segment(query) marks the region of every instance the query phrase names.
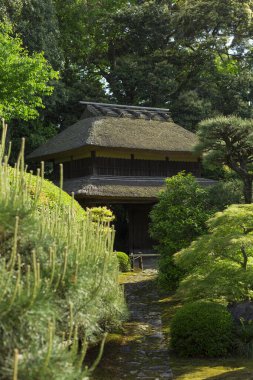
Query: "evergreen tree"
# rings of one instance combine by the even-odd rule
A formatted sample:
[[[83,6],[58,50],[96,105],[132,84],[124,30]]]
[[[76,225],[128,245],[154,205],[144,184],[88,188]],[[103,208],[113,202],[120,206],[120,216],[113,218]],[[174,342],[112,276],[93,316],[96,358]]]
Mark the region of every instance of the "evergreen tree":
[[[253,166],[253,120],[244,119],[234,116],[227,117],[223,116],[205,120],[200,123],[198,131],[199,143],[196,148],[199,152],[204,153],[204,157],[205,161],[218,165],[226,164],[229,168],[233,170],[243,182],[243,186],[245,203],[252,203],[252,188],[253,176],[252,172]]]

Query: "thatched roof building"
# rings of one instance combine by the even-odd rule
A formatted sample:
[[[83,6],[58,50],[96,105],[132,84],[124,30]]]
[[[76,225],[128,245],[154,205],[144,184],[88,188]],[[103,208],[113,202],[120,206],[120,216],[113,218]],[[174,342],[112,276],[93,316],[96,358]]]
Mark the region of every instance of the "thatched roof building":
[[[54,137],[34,151],[29,157],[33,159],[49,159],[61,154],[84,148],[104,147],[105,148],[120,148],[134,150],[139,150],[163,152],[191,152],[197,141],[196,135],[176,124],[171,119],[168,110],[162,111],[158,109],[139,107],[133,107],[134,109],[124,106],[109,105],[97,106],[92,103],[88,103],[86,111],[83,115],[83,118]]]
[[[128,250],[134,252],[141,250],[146,252],[152,250],[152,242],[148,234],[149,214],[151,207],[157,200],[159,192],[163,189],[165,184],[164,179],[184,170],[195,175],[199,182],[204,186],[211,184],[213,181],[201,178],[201,158],[192,150],[197,142],[196,135],[173,122],[168,109],[116,105],[88,102],[80,102],[85,104],[85,110],[81,119],[73,125],[69,127],[30,154],[29,158],[35,161],[45,160],[53,162],[57,181],[59,163],[62,162],[64,167],[64,189],[70,193],[74,193],[76,198],[84,207],[94,205],[107,205],[111,207],[116,207],[115,212],[121,207],[121,211],[118,215],[118,219],[125,215],[124,223],[128,226],[124,234],[124,245],[118,233],[116,241],[118,249]],[[122,227],[117,227],[118,232]]]

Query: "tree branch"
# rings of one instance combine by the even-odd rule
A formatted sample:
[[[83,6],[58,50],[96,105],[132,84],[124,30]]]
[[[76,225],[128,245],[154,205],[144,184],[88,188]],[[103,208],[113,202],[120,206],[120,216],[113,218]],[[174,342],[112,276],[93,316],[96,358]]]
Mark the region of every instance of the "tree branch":
[[[247,268],[248,257],[246,251],[245,246],[244,245],[243,247],[242,245],[241,250],[243,256],[243,260],[242,267],[245,271]]]

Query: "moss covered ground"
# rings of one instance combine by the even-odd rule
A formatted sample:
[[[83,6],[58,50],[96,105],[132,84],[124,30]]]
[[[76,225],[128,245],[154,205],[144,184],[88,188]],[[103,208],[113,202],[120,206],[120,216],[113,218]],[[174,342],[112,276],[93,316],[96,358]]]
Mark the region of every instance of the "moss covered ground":
[[[182,380],[253,380],[253,360],[234,358],[215,359],[181,358],[177,357],[170,353],[168,361],[173,373],[173,379]],[[135,351],[134,347],[142,343],[142,339],[146,332],[141,330],[139,323],[129,322],[124,323],[123,329],[116,334],[109,334],[102,362],[95,374],[93,380],[119,380],[124,378],[128,380],[136,379],[134,375],[131,375],[132,365],[130,366],[126,359],[120,363],[121,369],[124,369],[125,373],[124,377],[119,377],[119,364],[118,362],[123,350],[123,357],[136,362]],[[160,295],[159,303],[162,308],[162,325],[163,333],[166,337],[169,345],[171,320],[177,309],[181,307],[180,302],[176,300],[173,294],[168,295]],[[143,272],[120,273],[119,280],[120,284],[126,284],[130,281],[137,284],[143,280]],[[145,293],[140,286],[135,292],[142,294],[142,301],[144,303]],[[158,374],[154,372],[154,380]],[[155,280],[152,276],[148,280]]]
[[[175,379],[180,380],[253,380],[253,359],[230,358],[218,359],[179,358],[171,354],[169,360],[173,373]],[[169,344],[170,336],[170,324],[173,316],[178,308],[181,306],[179,301],[174,298],[173,293],[169,296],[165,297],[161,297],[160,301],[163,311],[162,315],[163,329],[164,333],[167,334]]]

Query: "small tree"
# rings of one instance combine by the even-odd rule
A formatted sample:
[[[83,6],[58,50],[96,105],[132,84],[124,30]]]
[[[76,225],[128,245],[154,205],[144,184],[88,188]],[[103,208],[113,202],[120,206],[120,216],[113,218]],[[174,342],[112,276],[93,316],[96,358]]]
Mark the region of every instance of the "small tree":
[[[160,266],[159,279],[162,284],[172,288],[176,287],[181,273],[174,264],[172,257],[174,253],[190,244],[190,242],[205,231],[205,221],[208,219],[209,213],[207,209],[207,193],[205,189],[198,185],[197,181],[193,175],[182,172],[175,176],[166,180],[166,190],[160,193],[158,202],[154,207],[150,214],[151,218],[150,234],[158,243],[157,249],[161,255]]]
[[[241,178],[243,185],[245,203],[252,203],[252,197],[253,165],[253,120],[249,120],[234,116],[222,116],[205,120],[200,123],[198,131],[199,143],[196,147],[196,150],[204,154],[204,159],[217,165],[226,164]]]
[[[188,247],[182,250],[174,256],[176,264],[187,273],[179,288],[180,296],[193,299],[211,299],[224,298],[230,301],[238,299],[243,299],[253,296],[253,205],[233,205],[228,207],[225,211],[217,213],[207,222],[208,228],[208,233],[202,236]]]
[[[49,80],[56,79],[58,75],[47,62],[42,53],[35,53],[31,56],[22,46],[22,41],[17,37],[13,37],[11,27],[8,25],[0,23],[0,117],[4,118],[7,120],[18,118],[26,120],[34,118],[38,115],[37,107],[43,107],[43,96],[52,94],[53,86],[49,84]]]
[[[166,180],[166,190],[160,193],[158,202],[154,207],[150,214],[152,222],[150,228],[151,236],[159,243],[159,247],[166,251],[167,254],[173,254],[187,245],[195,238],[205,231],[205,222],[209,215],[207,209],[207,193],[205,189],[198,184],[195,178],[192,174],[186,174],[182,172]]]

